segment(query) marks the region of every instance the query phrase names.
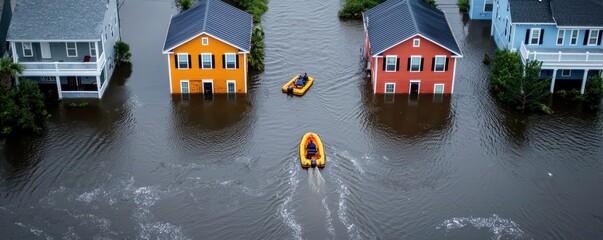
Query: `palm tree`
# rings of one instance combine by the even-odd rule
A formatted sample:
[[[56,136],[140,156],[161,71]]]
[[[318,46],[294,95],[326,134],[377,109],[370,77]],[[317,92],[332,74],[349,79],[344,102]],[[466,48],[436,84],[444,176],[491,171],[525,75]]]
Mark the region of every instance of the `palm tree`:
[[[0,58],[0,85],[5,86],[3,87],[10,88],[11,86],[11,81],[17,74],[21,74],[23,71],[23,65],[17,63],[13,63],[11,58],[7,57],[4,57]]]

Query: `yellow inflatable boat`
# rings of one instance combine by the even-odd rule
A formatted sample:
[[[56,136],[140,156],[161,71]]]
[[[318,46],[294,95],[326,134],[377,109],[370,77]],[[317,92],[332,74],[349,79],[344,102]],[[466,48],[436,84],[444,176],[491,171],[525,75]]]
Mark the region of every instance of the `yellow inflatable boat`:
[[[319,136],[312,132],[307,132],[302,138],[300,143],[299,150],[301,166],[305,168],[312,167],[318,167],[322,168],[325,167],[326,157],[324,153],[324,148],[321,140]],[[311,140],[315,147],[309,145]],[[309,153],[313,155],[311,157]]]
[[[296,75],[282,87],[282,91],[285,93],[293,94],[299,96],[301,96],[305,94],[305,93],[313,83],[314,79],[310,76],[308,76],[308,79],[303,86],[297,86],[294,84],[296,81],[300,76],[301,75]]]

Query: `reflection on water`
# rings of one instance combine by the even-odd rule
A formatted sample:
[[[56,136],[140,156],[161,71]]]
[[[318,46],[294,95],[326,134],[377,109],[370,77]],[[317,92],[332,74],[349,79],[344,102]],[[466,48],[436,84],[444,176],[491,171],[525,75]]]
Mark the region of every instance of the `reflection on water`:
[[[182,95],[172,95],[172,108],[174,120],[177,126],[195,126],[203,129],[218,130],[234,125],[245,125],[238,122],[247,115],[248,108],[250,108],[250,103],[247,95],[243,94],[218,94],[207,96],[203,94],[182,94]],[[180,132],[180,134],[186,134],[186,132]]]

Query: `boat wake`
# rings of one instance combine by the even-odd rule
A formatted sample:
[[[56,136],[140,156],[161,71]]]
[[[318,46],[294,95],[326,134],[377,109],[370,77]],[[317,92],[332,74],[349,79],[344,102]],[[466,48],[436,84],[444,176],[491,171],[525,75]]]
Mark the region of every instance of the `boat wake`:
[[[468,224],[478,229],[483,228],[487,228],[494,234],[491,239],[496,239],[494,240],[503,239],[532,239],[524,231],[520,229],[518,224],[511,220],[502,218],[496,214],[492,214],[492,216],[487,218],[483,217],[464,217],[448,219],[436,227],[436,229],[444,228],[448,231],[449,230],[460,229],[465,228]]]
[[[318,194],[324,195],[325,191],[325,182],[319,169],[317,168],[309,168],[308,171],[309,176],[308,177],[309,185],[313,192],[317,193]]]

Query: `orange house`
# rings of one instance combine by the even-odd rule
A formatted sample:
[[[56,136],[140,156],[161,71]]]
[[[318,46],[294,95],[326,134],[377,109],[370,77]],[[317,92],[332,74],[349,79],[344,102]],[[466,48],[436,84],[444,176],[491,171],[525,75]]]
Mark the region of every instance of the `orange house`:
[[[169,72],[170,94],[200,93],[211,95],[215,93],[247,93],[248,56],[251,46],[252,16],[247,13],[219,0],[200,0],[195,6],[171,18],[164,45],[163,52],[167,57]]]

